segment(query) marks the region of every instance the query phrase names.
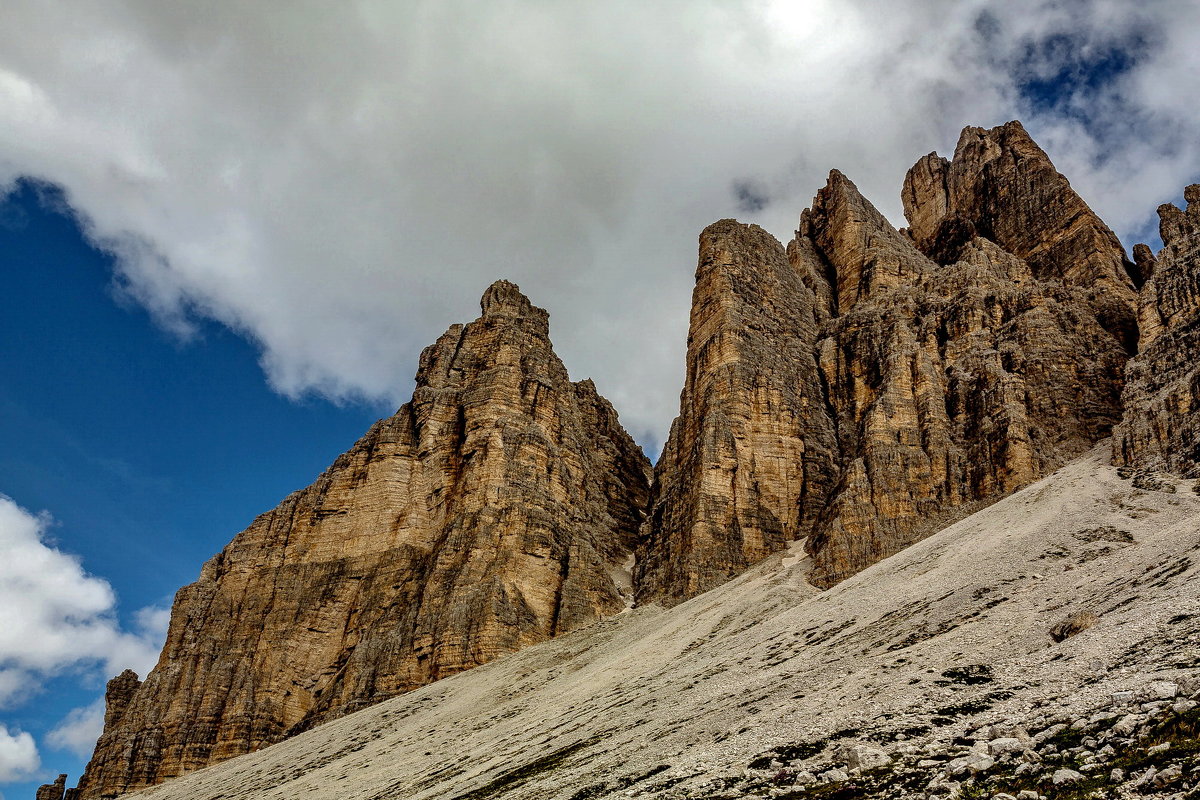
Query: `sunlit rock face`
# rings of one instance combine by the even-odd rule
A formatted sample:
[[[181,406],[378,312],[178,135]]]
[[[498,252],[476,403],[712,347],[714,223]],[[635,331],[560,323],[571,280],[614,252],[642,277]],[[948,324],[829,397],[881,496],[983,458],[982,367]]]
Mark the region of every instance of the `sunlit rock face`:
[[[1128,352],[1137,343],[1133,282],[1120,244],[1016,122],[998,128],[964,130],[953,161],[927,155],[909,172],[902,194],[911,229],[897,231],[841,172],[832,171],[786,250],[761,229],[723,220],[702,233],[681,409],[656,470],[654,497],[639,560],[638,599],[677,602],[704,591],[799,538],[812,556],[811,581],[827,587],[935,531],[946,522],[1042,477],[1108,435],[1121,417],[1120,396]]]
[[[1164,250],[1156,256],[1142,245],[1128,261],[1120,244],[1017,122],[994,129],[965,128],[952,159],[926,155],[908,173],[901,193],[909,227],[897,230],[841,172],[832,171],[786,247],[760,227],[723,219],[701,232],[680,410],[654,472],[590,381],[572,382],[550,346],[547,316],[507,281],[494,284],[483,297],[481,318],[451,329],[423,353],[412,401],[373,428],[313,484],[257,519],[178,594],[160,663],[143,681],[128,672],[110,682],[105,729],[80,787],[82,798],[114,796],[271,744],[309,727],[618,613],[633,603],[677,604],[713,588],[794,543],[811,583],[826,588],[1054,470],[1113,432],[1118,461],[1187,471],[1197,465],[1198,348],[1200,187],[1188,187],[1188,209],[1162,208]]]
[[[762,228],[724,219],[702,232],[687,351],[687,369],[680,410],[656,469],[654,501],[637,565],[638,602],[675,602],[714,587],[808,531],[823,508],[835,475],[835,430],[826,405],[816,358],[819,323],[828,315],[821,293],[829,294],[821,266],[811,254],[799,254],[794,265],[780,243]]]
[[[917,246],[941,264],[957,260],[957,250],[975,234],[989,239],[1006,251],[1026,261],[1037,281],[1057,281],[1081,292],[1104,328],[1118,338],[1130,354],[1137,347],[1136,294],[1133,277],[1137,272],[1115,235],[1076,193],[1018,121],[990,129],[968,127],[963,130],[951,161],[932,153],[919,161],[908,173],[901,193],[910,233]]]
[[[178,593],[160,663],[141,684],[131,672],[110,683],[105,729],[79,788],[86,799],[130,791],[273,743],[300,730],[620,612],[631,599],[621,573],[633,550],[647,500],[649,464],[590,381],[573,383],[550,345],[547,312],[531,305],[514,284],[498,281],[482,297],[483,316],[468,325],[455,325],[422,355],[413,401],[375,426],[316,481],[259,518],[204,567],[199,580]]]

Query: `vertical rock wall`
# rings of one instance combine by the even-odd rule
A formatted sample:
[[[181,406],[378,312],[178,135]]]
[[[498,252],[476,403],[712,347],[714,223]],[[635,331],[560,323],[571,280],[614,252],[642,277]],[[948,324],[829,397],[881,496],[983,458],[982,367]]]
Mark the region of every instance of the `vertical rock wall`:
[[[823,282],[819,264],[801,257],[806,273],[792,265],[781,244],[762,228],[725,220],[708,227],[701,235],[687,352],[687,371],[681,402],[683,412],[674,425],[654,473],[656,490],[646,539],[637,557],[638,602],[674,601],[706,591],[787,544],[811,526],[832,486],[835,434],[825,403],[816,361],[819,298],[809,285]]]
[[[1121,246],[1016,122],[990,130],[965,129],[953,161],[927,155],[908,174],[902,196],[912,228],[899,232],[836,170],[805,212],[785,264],[781,246],[761,230],[725,220],[702,233],[681,410],[657,468],[653,507],[643,538],[639,598],[677,602],[704,590],[792,540],[805,539],[813,561],[812,582],[828,586],[923,537],[953,519],[1047,474],[1109,434],[1119,419],[1125,361],[1136,340],[1133,282]],[[768,400],[761,386],[788,386],[787,401]],[[763,468],[764,457],[779,452],[785,468]],[[754,440],[754,431],[771,431],[770,441]]]
[[[1200,245],[1200,185],[1190,185],[1185,191],[1186,211],[1168,203],[1158,208],[1163,249],[1154,257],[1144,244],[1134,249],[1138,262],[1148,279],[1139,295],[1138,318],[1141,331],[1141,351],[1129,363],[1127,384],[1124,396],[1124,418],[1114,437],[1114,460],[1123,464],[1144,468],[1169,470],[1192,477],[1200,477]]]
[[[647,501],[649,464],[590,381],[573,384],[550,346],[547,312],[531,305],[513,284],[498,281],[483,296],[481,318],[465,326],[456,325],[422,354],[413,401],[375,426],[314,483],[256,520],[203,568],[199,581],[178,592],[161,661],[142,683],[130,672],[110,682],[105,730],[79,787],[86,799],[133,790],[271,744],[299,730],[617,613],[631,601],[614,576],[631,554]]]

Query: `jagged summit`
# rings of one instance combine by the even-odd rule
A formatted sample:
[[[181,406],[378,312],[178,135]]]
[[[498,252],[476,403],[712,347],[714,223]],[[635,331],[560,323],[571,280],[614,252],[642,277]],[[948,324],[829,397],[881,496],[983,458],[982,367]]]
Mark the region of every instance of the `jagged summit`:
[[[810,239],[833,271],[835,304],[838,313],[847,314],[856,304],[883,290],[916,283],[932,264],[905,239],[859,191],[855,184],[837,170],[831,170],[827,184],[816,194],[811,207],[801,214],[798,236]]]
[[[967,128],[952,162],[929,155],[908,172],[903,194],[912,229],[898,232],[838,169],[802,214],[796,238],[786,249],[766,233],[726,220],[701,234],[682,407],[656,470],[653,503],[639,563],[639,597],[675,603],[712,587],[791,541],[805,540],[813,561],[812,581],[830,586],[967,513],[1047,474],[1107,436],[1121,417],[1120,396],[1133,310],[1133,291],[1120,246],[1017,123],[990,130]]]
[[[535,306],[521,291],[519,286],[506,280],[497,280],[487,288],[480,301],[483,318],[488,319],[504,316],[522,319],[528,318],[534,320],[543,327],[547,327],[549,315],[546,310]]]
[[[923,252],[943,264],[957,260],[958,249],[976,235],[988,238],[1008,252],[1028,262],[1038,281],[1058,280],[1082,293],[1106,329],[1118,338],[1129,354],[1136,350],[1137,327],[1135,319],[1136,291],[1131,273],[1137,273],[1116,236],[1082,200],[1017,120],[991,129],[968,127],[963,130],[951,161],[932,153],[919,161],[907,174],[901,195],[912,239]]]
[[[1164,469],[1200,477],[1200,288],[1200,183],[1185,188],[1186,211],[1168,203],[1159,207],[1160,235],[1165,246],[1154,256],[1144,244],[1138,248],[1140,262],[1147,267],[1148,280],[1140,292],[1137,317],[1141,335],[1141,351],[1130,362],[1124,399],[1124,418],[1115,435],[1115,460],[1130,466]]]

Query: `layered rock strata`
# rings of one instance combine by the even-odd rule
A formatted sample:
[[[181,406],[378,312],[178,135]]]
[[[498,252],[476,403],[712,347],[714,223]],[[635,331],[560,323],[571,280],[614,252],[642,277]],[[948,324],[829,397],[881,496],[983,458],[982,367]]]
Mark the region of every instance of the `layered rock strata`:
[[[680,403],[685,411],[675,422],[655,471],[655,495],[648,535],[637,561],[638,600],[644,602],[691,597],[726,580],[808,530],[824,505],[834,477],[835,432],[825,404],[816,357],[820,302],[814,287],[827,288],[821,275],[795,269],[777,240],[761,228],[724,220],[708,227],[701,235],[687,352],[687,373]]]
[[[1124,397],[1124,418],[1114,437],[1114,460],[1125,465],[1170,471],[1194,477],[1200,475],[1200,331],[1200,185],[1190,185],[1185,191],[1186,211],[1167,203],[1158,209],[1163,247],[1155,257],[1145,244],[1135,247],[1135,256],[1149,277],[1139,295],[1138,318],[1141,331],[1141,351],[1129,362]]]
[[[66,795],[77,791],[73,789],[69,791],[65,786],[67,778],[67,774],[60,774],[54,782],[50,784],[43,784],[36,791],[35,800],[72,800]]]
[[[547,312],[531,305],[514,284],[499,281],[484,294],[480,319],[453,327],[422,354],[413,399],[393,416],[378,423],[315,482],[259,518],[204,567],[198,581],[178,592],[160,662],[142,683],[128,671],[109,683],[105,728],[79,787],[83,798],[111,797],[271,744],[297,731],[623,611],[629,602],[620,572],[628,563],[647,502],[649,464],[590,381],[572,383],[550,344]]]
[[[1016,122],[997,129],[965,129],[953,161],[927,156],[910,171],[902,193],[911,228],[899,232],[836,170],[804,215],[788,250],[758,228],[723,220],[702,233],[681,409],[656,470],[654,497],[639,556],[638,600],[674,603],[702,592],[791,541],[806,539],[814,584],[830,586],[964,514],[1051,472],[1108,434],[1121,417],[1120,396],[1128,350],[1137,343],[1132,280],[1120,245]]]

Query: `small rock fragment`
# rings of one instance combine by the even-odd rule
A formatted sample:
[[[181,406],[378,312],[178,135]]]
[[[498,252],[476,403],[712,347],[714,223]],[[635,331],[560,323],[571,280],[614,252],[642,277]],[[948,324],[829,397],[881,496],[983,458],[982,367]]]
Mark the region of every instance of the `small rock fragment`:
[[[1025,747],[1021,740],[1014,737],[1008,737],[995,739],[988,743],[988,751],[990,755],[994,757],[1006,753],[1023,751]]]
[[[851,770],[867,771],[885,766],[893,760],[880,748],[871,744],[860,742],[853,742],[842,746],[840,756]]]
[[[1089,610],[1081,610],[1071,614],[1050,629],[1050,636],[1056,642],[1061,642],[1094,626],[1098,621],[1097,615]]]
[[[1182,778],[1182,766],[1177,763],[1171,765],[1159,772],[1154,776],[1153,783],[1157,786],[1166,786]]]
[[[1084,776],[1079,772],[1071,769],[1061,768],[1054,772],[1051,779],[1053,784],[1056,786],[1070,785],[1084,780]]]
[[[1156,681],[1149,684],[1149,690],[1152,696],[1162,700],[1175,698],[1178,693],[1178,684],[1166,681]]]
[[[841,769],[835,768],[822,773],[818,779],[823,783],[843,782],[849,779],[848,773]]]

